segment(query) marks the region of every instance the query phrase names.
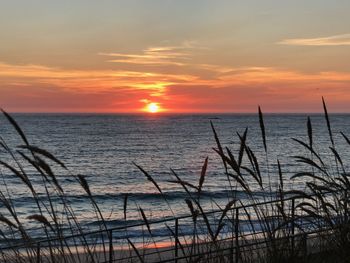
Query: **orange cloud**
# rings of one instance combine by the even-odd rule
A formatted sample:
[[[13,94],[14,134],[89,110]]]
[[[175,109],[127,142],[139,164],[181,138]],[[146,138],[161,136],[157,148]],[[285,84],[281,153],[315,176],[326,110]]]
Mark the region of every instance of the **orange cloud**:
[[[172,84],[188,80],[191,76],[182,75],[162,74],[146,72],[142,72],[118,70],[70,70],[34,65],[13,65],[2,63],[0,63],[0,84],[4,85],[9,84],[17,86],[27,86],[32,83],[58,86],[62,88],[83,92],[87,91],[102,92],[128,87],[137,90],[146,90],[154,92],[154,94],[162,93],[165,87]]]
[[[347,107],[350,96],[349,88],[350,84],[350,72],[329,72],[307,73],[269,67],[249,67],[231,68],[226,66],[202,64],[194,64],[190,66],[196,69],[196,73],[186,74],[165,73],[141,71],[113,70],[71,70],[34,65],[15,65],[0,63],[0,102],[1,106],[13,111],[63,111],[86,112],[133,112],[142,111],[146,102],[158,103],[166,110],[173,112],[248,112],[255,111],[257,103],[266,105],[265,111],[314,111],[319,108],[319,100],[322,95],[334,100],[335,108],[339,111],[349,111]]]
[[[338,35],[325,37],[313,38],[302,38],[286,39],[279,42],[277,43],[280,44],[288,45],[307,46],[333,46],[350,45],[350,34],[341,34],[343,35]]]

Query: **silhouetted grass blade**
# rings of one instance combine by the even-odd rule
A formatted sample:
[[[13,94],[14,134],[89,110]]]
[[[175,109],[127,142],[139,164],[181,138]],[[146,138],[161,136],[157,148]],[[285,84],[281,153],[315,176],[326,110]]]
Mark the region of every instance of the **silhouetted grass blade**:
[[[312,125],[310,117],[308,117],[307,124],[307,128],[309,141],[309,145],[312,150],[313,147],[313,136]]]
[[[258,106],[259,115],[259,119],[260,127],[262,135],[263,143],[265,151],[266,153],[267,151],[266,135],[265,128],[263,114],[261,110],[260,106]]]
[[[216,131],[212,121],[210,121],[211,127],[214,134],[214,136],[218,149],[218,151],[220,155],[222,158],[225,169],[226,170],[227,170],[227,166],[224,157],[223,159],[224,154],[223,149],[222,147]]]
[[[322,100],[324,112],[326,120],[328,130],[330,139],[333,147],[334,147],[334,141],[332,132],[331,127],[330,121],[326,105],[324,98],[322,96]]]
[[[129,194],[128,193],[124,195],[123,208],[123,210],[124,220],[128,219],[127,218],[127,210],[128,198]]]
[[[29,145],[21,145],[20,148],[28,149],[34,153],[36,153],[42,155],[55,162],[61,166],[65,169],[67,169],[64,163],[62,162],[52,154],[46,150],[40,148],[35,146]]]
[[[246,128],[243,134],[243,136],[240,136],[241,135],[237,133],[238,137],[239,136],[241,142],[240,145],[240,147],[238,161],[238,166],[240,167],[242,164],[243,157],[245,146],[246,148],[246,142],[248,130],[248,128]]]
[[[133,162],[133,163],[146,177],[157,189],[161,194],[163,194],[161,189],[156,181],[151,177],[149,173],[145,171],[142,167]]]
[[[2,109],[0,110],[2,111],[4,115],[7,119],[12,125],[16,130],[17,132],[25,143],[27,145],[29,145],[28,141],[24,133],[20,127],[17,123],[12,116],[11,116],[6,112]]]
[[[89,196],[92,196],[89,185],[85,177],[85,176],[78,174],[80,175],[77,175],[78,180],[83,189],[84,189]]]
[[[205,179],[208,163],[208,157],[206,157],[206,158],[201,171],[201,175],[199,181],[198,189],[198,193],[200,193],[202,189],[203,184]]]

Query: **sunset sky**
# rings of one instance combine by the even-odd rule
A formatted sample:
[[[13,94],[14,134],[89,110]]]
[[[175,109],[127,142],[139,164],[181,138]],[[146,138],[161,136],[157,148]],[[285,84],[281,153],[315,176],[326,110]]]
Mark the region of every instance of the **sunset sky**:
[[[302,0],[285,1],[277,0],[127,0],[59,0],[1,0],[0,13],[0,106],[10,112],[134,112],[158,110],[166,112],[256,112],[258,103],[267,112],[321,112],[321,96],[325,97],[332,112],[350,112],[350,0]]]

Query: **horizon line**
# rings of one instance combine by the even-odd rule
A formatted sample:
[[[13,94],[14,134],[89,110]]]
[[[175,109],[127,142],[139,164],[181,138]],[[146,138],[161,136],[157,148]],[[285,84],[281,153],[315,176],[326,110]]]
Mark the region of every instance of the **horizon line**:
[[[253,114],[257,114],[259,111],[253,112],[159,112],[155,113],[143,112],[82,112],[84,111],[78,112],[65,112],[67,111],[62,112],[58,111],[52,112],[42,111],[4,111],[10,114],[62,114],[62,115],[66,114],[89,115],[89,114],[94,115],[146,115],[150,116],[167,115],[210,115],[219,114],[223,115],[238,114],[246,115]],[[306,112],[287,112],[279,111],[281,112],[273,111],[261,111],[265,114],[288,114],[292,115],[299,114],[324,114],[324,111]],[[339,111],[335,112],[327,112],[330,114],[350,114],[350,112],[344,112]]]

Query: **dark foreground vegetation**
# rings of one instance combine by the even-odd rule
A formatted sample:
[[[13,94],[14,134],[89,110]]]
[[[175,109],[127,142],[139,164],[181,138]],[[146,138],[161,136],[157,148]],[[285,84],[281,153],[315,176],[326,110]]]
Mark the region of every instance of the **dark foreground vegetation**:
[[[176,172],[172,171],[174,179],[170,182],[181,186],[187,197],[184,201],[189,217],[169,218],[162,221],[155,222],[147,218],[145,211],[139,206],[139,215],[143,223],[135,226],[128,223],[128,196],[125,195],[123,211],[125,224],[119,228],[113,229],[108,228],[106,218],[95,200],[85,176],[70,172],[64,164],[48,151],[30,144],[20,127],[10,115],[3,111],[6,118],[21,138],[20,146],[13,149],[0,137],[1,156],[0,161],[3,188],[0,193],[0,230],[1,262],[201,262],[264,262],[269,263],[286,262],[350,262],[350,241],[349,204],[350,174],[347,170],[347,166],[336,146],[326,105],[323,100],[325,122],[329,135],[329,152],[326,159],[316,150],[311,119],[307,119],[307,141],[293,139],[307,155],[294,156],[294,161],[302,166],[304,171],[299,171],[290,178],[285,178],[282,167],[278,160],[269,160],[268,147],[263,114],[259,107],[259,118],[264,156],[257,156],[248,141],[248,128],[241,134],[237,133],[239,149],[231,149],[222,144],[213,124],[211,124],[216,144],[214,149],[222,160],[223,168],[230,191],[230,196],[226,205],[220,206],[213,200],[215,211],[208,211],[202,206],[201,195],[205,180],[208,163],[208,157],[204,162],[199,182],[195,184],[182,180]],[[72,178],[72,184],[80,185],[91,202],[91,208],[99,224],[99,231],[89,232],[77,217],[58,175],[64,173]],[[11,199],[14,193],[9,188],[6,175],[10,174],[17,184],[25,186],[32,196],[36,212],[29,215],[21,215]],[[304,178],[305,186],[297,190],[286,190],[284,187],[286,180],[295,180]],[[164,223],[169,231],[168,240],[162,240],[154,234],[154,227]],[[135,164],[143,175],[154,185],[156,191],[163,195],[161,187],[147,171]],[[135,228],[142,228],[144,235],[142,241],[133,239],[129,233]],[[28,222],[39,229],[41,236],[32,237]],[[181,221],[186,221],[186,227],[191,229],[191,235],[182,235]],[[249,204],[241,202],[237,192],[244,192]],[[350,139],[342,132],[343,144],[348,144],[350,150]],[[258,190],[266,194],[262,197],[253,193]],[[277,167],[277,174],[273,174],[272,166]],[[163,194],[164,202],[171,207]]]

